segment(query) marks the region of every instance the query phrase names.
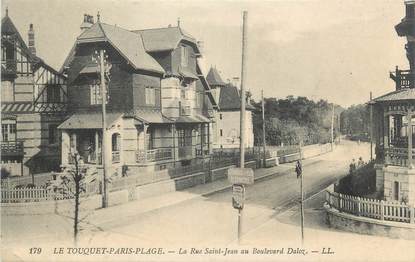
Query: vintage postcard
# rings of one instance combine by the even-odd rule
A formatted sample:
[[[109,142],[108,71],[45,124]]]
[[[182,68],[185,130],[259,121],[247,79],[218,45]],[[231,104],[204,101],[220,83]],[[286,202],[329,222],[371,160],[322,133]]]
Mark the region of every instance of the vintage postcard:
[[[260,0],[230,1],[208,0],[1,0],[1,261],[357,261],[415,261],[415,0]]]

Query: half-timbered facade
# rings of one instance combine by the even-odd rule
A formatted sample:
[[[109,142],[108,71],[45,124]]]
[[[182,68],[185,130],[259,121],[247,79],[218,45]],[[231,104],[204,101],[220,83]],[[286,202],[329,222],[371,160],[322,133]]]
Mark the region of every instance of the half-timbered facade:
[[[138,169],[151,171],[166,168],[172,165],[187,164],[209,154],[210,150],[209,128],[211,120],[207,111],[208,103],[211,107],[214,102],[207,92],[209,87],[197,63],[197,59],[200,55],[196,40],[183,33],[179,27],[173,27],[158,29],[129,31],[118,26],[105,24],[99,20],[94,23],[91,16],[85,15],[82,31],[66,60],[62,69],[68,77],[68,99],[69,117],[58,127],[62,132],[62,165],[70,165],[72,152],[78,152],[87,163],[100,166],[102,162],[102,139],[106,139],[107,143],[110,147],[105,153],[112,163],[111,173],[133,172]],[[107,128],[106,137],[102,138],[102,104],[99,68],[93,56],[101,50],[105,50],[107,67]]]
[[[6,16],[2,19],[1,36],[1,46],[2,50],[1,63],[1,116],[2,132],[1,149],[2,175],[25,175],[59,169],[60,159],[60,141],[57,127],[64,119],[66,108],[66,81],[64,76],[49,66],[40,58],[35,53],[33,24],[29,28],[29,45],[28,47],[6,12]]]
[[[407,39],[406,49],[410,67],[409,71],[397,69],[389,75],[394,81],[396,86],[396,90],[372,100],[371,103],[374,109],[374,131],[376,142],[376,187],[379,192],[382,192],[385,199],[415,204],[415,170],[414,166],[415,160],[415,63],[415,0],[406,1],[406,17],[395,28],[399,36],[405,36]]]

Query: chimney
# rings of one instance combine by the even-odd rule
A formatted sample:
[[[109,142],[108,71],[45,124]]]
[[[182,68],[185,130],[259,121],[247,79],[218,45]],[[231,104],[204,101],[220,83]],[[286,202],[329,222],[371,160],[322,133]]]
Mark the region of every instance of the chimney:
[[[29,25],[28,38],[28,47],[30,52],[34,55],[36,55],[35,40],[35,35],[33,27],[33,24],[31,24]]]
[[[94,24],[94,20],[93,16],[92,16],[88,14],[84,14],[84,19],[80,27],[80,28],[82,32],[89,28]]]

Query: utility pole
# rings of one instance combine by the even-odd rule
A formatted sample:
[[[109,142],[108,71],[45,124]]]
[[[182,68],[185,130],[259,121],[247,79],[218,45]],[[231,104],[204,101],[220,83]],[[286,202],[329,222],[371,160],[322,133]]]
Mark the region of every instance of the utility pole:
[[[370,131],[370,159],[372,162],[373,158],[373,105],[371,104],[372,98],[372,92],[370,92],[370,105],[369,103],[370,111]]]
[[[331,148],[333,152],[334,149],[334,109],[335,107],[333,102],[332,106],[332,110],[331,125]]]
[[[107,147],[107,142],[106,144],[107,139],[106,134],[106,97],[107,99],[105,80],[105,71],[104,56],[105,52],[102,48],[99,52],[99,57],[100,79],[101,90],[102,104],[102,143],[101,154],[103,170],[103,182],[102,203],[102,207],[104,208],[108,207],[107,186],[107,180],[106,176],[108,159],[106,159],[107,151],[106,153]]]
[[[302,246],[304,246],[304,199],[303,180],[303,171],[301,168],[302,172],[300,176],[300,182],[301,200],[301,236]],[[302,140],[300,140],[299,152],[300,156],[300,165],[302,168]]]
[[[265,122],[265,107],[264,94],[263,90],[261,90],[262,100],[262,119],[263,143],[263,167],[266,167],[266,139]]]
[[[244,168],[245,156],[245,150],[244,146],[245,138],[245,112],[246,106],[245,95],[245,82],[246,74],[245,67],[246,59],[245,54],[247,46],[247,18],[248,14],[246,10],[243,13],[243,19],[242,42],[242,52],[241,75],[241,92],[240,127],[240,168]],[[238,243],[240,242],[242,231],[243,209],[238,209]]]

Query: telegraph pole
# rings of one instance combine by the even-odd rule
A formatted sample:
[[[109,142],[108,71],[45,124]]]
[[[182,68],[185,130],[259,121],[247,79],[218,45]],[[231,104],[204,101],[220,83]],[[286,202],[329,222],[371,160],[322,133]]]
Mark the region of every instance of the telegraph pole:
[[[107,187],[107,180],[106,176],[107,170],[107,164],[108,160],[106,159],[107,151],[106,153],[107,148],[106,137],[106,95],[105,75],[104,52],[102,48],[99,52],[100,76],[101,93],[102,101],[102,143],[101,154],[103,169],[103,182],[102,203],[102,207],[105,208],[108,206]]]
[[[241,110],[240,117],[240,168],[244,168],[245,156],[245,150],[244,146],[245,138],[245,111],[246,107],[245,102],[246,104],[245,97],[245,88],[246,74],[245,67],[246,59],[245,54],[247,46],[247,18],[248,14],[245,10],[243,13],[243,19],[242,42],[242,52],[241,75],[241,107],[240,112]],[[242,227],[243,209],[238,209],[238,243],[240,242],[242,231]]]
[[[333,102],[332,109],[331,124],[331,148],[333,152],[334,149],[334,104]]]
[[[372,162],[373,158],[373,105],[369,103],[370,111],[370,159]],[[370,92],[370,103],[371,103],[372,99],[372,92]]]
[[[303,171],[300,176],[300,182],[301,200],[301,236],[302,246],[304,246],[304,199],[303,180]],[[299,154],[300,154],[300,165],[302,168],[302,140],[300,140]]]
[[[264,94],[263,90],[261,90],[262,98],[262,119],[263,143],[263,167],[266,167],[266,140],[265,123],[265,109],[264,103],[265,105],[264,98]]]

